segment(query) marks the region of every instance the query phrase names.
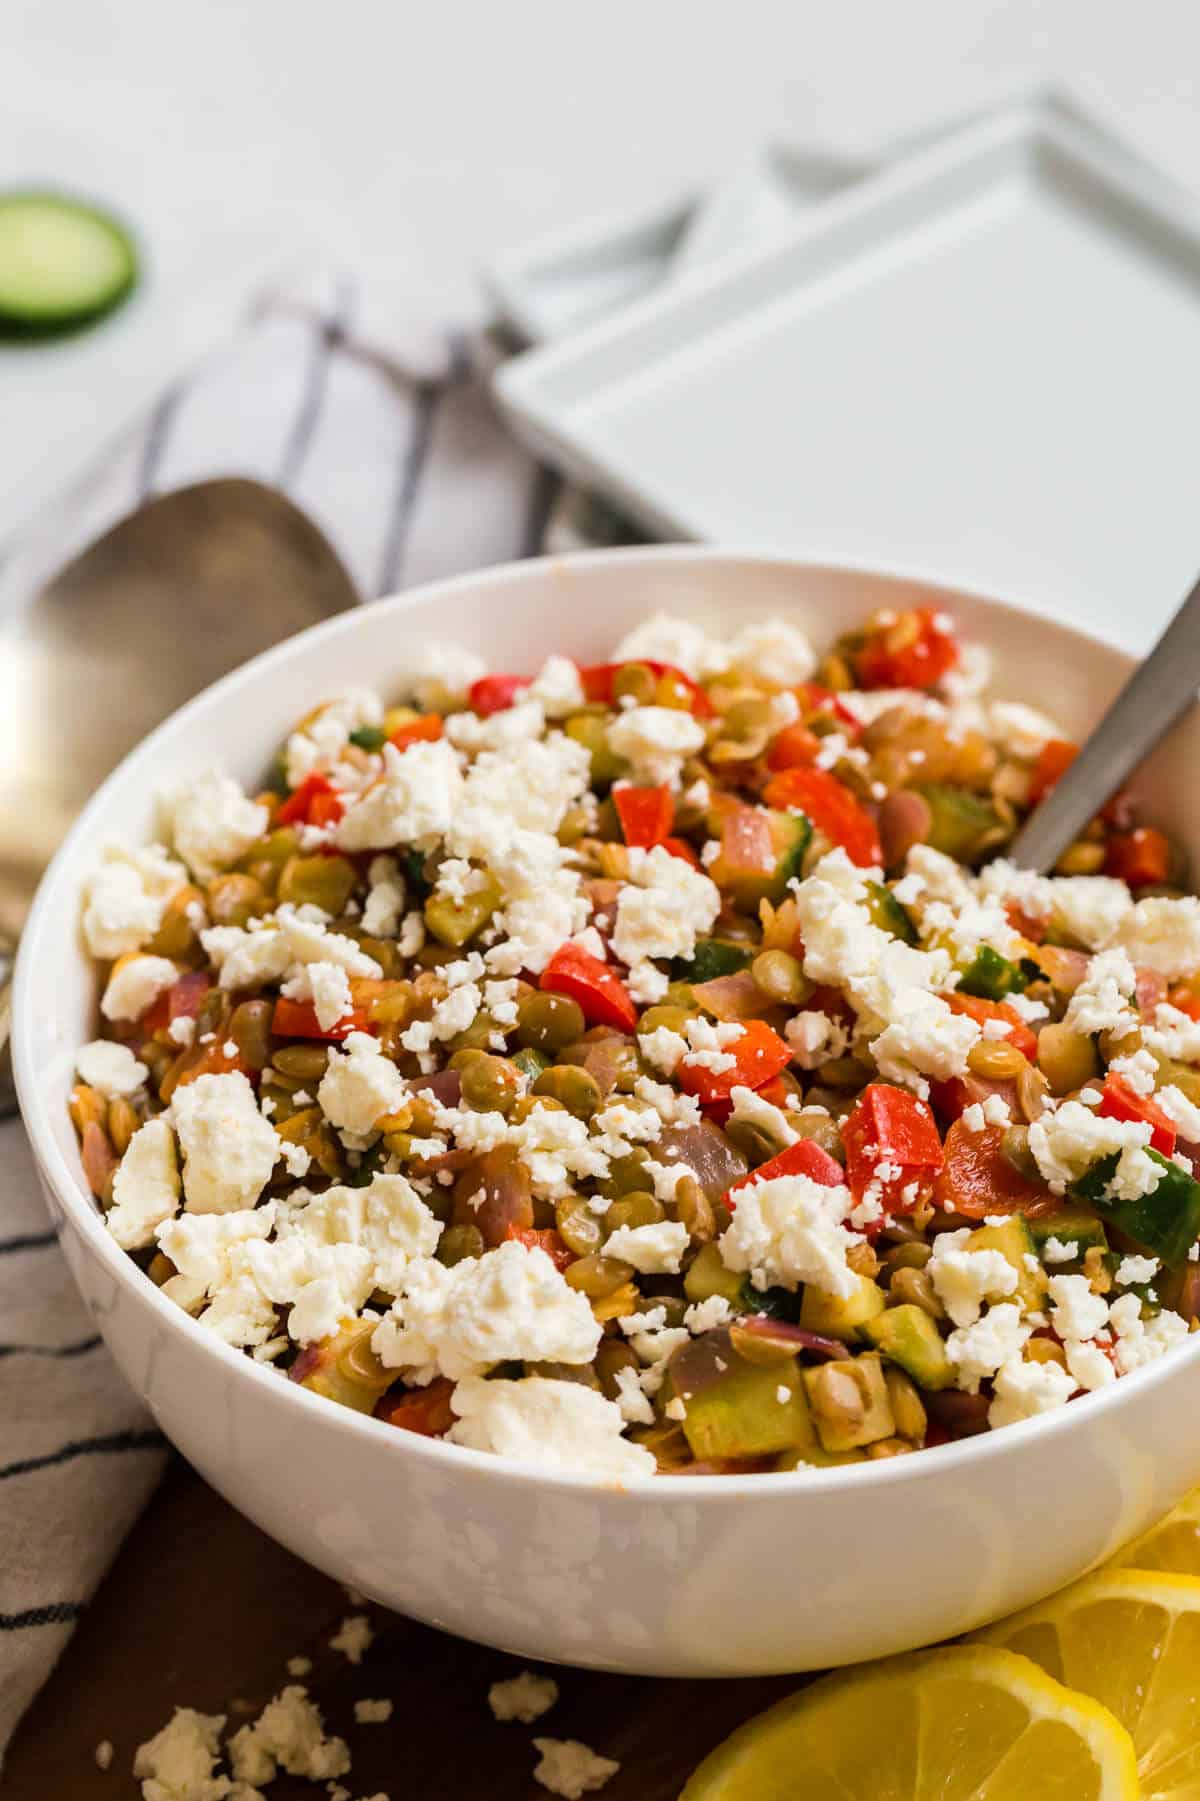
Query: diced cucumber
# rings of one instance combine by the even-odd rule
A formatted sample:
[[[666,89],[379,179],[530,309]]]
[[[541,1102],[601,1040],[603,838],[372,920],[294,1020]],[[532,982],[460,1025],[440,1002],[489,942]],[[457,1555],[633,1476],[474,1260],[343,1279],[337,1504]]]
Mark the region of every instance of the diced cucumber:
[[[886,1304],[884,1293],[872,1279],[860,1275],[857,1289],[847,1298],[831,1295],[810,1284],[805,1287],[801,1304],[799,1324],[806,1330],[852,1342],[861,1338],[861,1329],[866,1322],[882,1312]]]
[[[866,909],[874,925],[907,944],[916,946],[918,939],[916,928],[906,908],[898,901],[890,888],[880,882],[868,881],[866,885],[869,897]]]
[[[66,196],[42,191],[16,191],[0,194],[0,330],[36,334],[71,329],[98,318],[118,305],[134,288],[139,274],[138,252],[130,233],[110,215]]]
[[[701,1302],[719,1294],[735,1308],[742,1312],[741,1299],[745,1279],[743,1275],[726,1267],[716,1243],[707,1243],[700,1249],[684,1274],[684,1289],[688,1300],[693,1303]]]
[[[993,1001],[1001,1001],[1010,993],[1023,992],[1029,983],[1021,968],[989,946],[984,945],[979,948],[975,956],[960,977],[958,992]]]
[[[698,984],[743,970],[750,964],[755,953],[752,948],[716,938],[702,938],[697,941],[694,954],[690,959],[676,958],[671,965],[671,974],[677,980]]]
[[[1046,1280],[1028,1224],[1020,1214],[1013,1214],[1001,1224],[984,1226],[973,1231],[965,1246],[968,1252],[994,1250],[1002,1253],[1018,1277],[1015,1298],[1019,1299],[1023,1312],[1039,1309],[1045,1292]]]
[[[527,1046],[515,1052],[511,1061],[528,1079],[531,1084],[550,1066],[551,1060],[535,1049]]]
[[[969,862],[995,841],[1003,826],[1000,816],[989,801],[963,788],[946,784],[925,784],[914,790],[924,798],[930,809],[932,822],[927,842],[934,848],[960,861]]]
[[[802,873],[803,858],[812,836],[812,827],[806,816],[798,812],[786,813],[773,811],[766,814],[771,848],[770,857],[753,868],[719,854],[709,871],[712,880],[733,898],[734,903],[741,911],[756,914],[761,901],[765,899],[776,905],[786,897],[788,881]]]
[[[817,1443],[800,1449],[792,1449],[780,1455],[775,1467],[777,1472],[786,1472],[809,1467],[821,1468],[842,1466],[867,1460],[866,1451],[859,1449],[836,1453],[827,1451]]]
[[[1177,1165],[1148,1147],[1145,1154],[1163,1171],[1153,1192],[1130,1201],[1109,1196],[1109,1188],[1119,1161],[1119,1152],[1101,1160],[1071,1187],[1072,1196],[1095,1207],[1098,1212],[1143,1249],[1158,1257],[1169,1269],[1185,1263],[1190,1248],[1200,1234],[1200,1184]]]
[[[953,1385],[954,1373],[942,1339],[932,1318],[921,1307],[907,1303],[887,1310],[864,1323],[862,1330],[868,1340],[909,1375],[921,1387],[929,1391],[938,1391]]]
[[[800,1370],[793,1361],[764,1364],[749,1363],[725,1344],[720,1355],[727,1366],[718,1379],[693,1389],[689,1387],[689,1346],[672,1360],[671,1377],[676,1395],[686,1408],[683,1429],[693,1455],[699,1460],[755,1457],[815,1445],[815,1434]]]
[[[1060,1244],[1073,1247],[1075,1259],[1080,1261],[1093,1247],[1107,1252],[1108,1242],[1104,1225],[1096,1215],[1081,1208],[1064,1207],[1060,1212],[1026,1221],[1035,1249],[1042,1256],[1047,1241],[1052,1238]]]
[[[837,1370],[850,1376],[856,1382],[863,1404],[862,1417],[857,1421],[825,1417],[820,1410],[819,1397],[823,1368],[805,1368],[803,1375],[813,1412],[813,1419],[823,1449],[838,1452],[854,1449],[894,1435],[895,1423],[880,1358],[873,1353],[837,1363]]]
[[[369,752],[381,751],[387,740],[387,734],[378,726],[365,725],[357,728],[349,734],[349,742],[357,747]]]

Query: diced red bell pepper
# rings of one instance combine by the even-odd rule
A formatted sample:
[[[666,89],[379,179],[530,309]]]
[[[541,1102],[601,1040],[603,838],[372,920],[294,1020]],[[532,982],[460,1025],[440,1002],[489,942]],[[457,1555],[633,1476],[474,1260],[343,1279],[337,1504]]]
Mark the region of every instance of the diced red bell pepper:
[[[934,608],[919,608],[897,615],[894,619],[871,630],[853,659],[858,680],[864,688],[930,688],[954,667],[959,659],[959,649],[953,634],[941,626],[942,615]]]
[[[339,1042],[355,1031],[365,1031],[369,1029],[366,1012],[354,1007],[349,1015],[329,1029],[320,1026],[313,1003],[292,1000],[282,996],[276,1000],[272,1018],[272,1033],[280,1037],[296,1037],[334,1042]]]
[[[342,797],[324,774],[314,773],[306,777],[281,805],[276,815],[275,823],[280,826],[296,823],[323,825],[334,823],[342,817],[345,805]]]
[[[1053,1195],[1046,1186],[1032,1184],[1004,1155],[1001,1148],[1005,1130],[1004,1126],[986,1126],[983,1131],[972,1131],[960,1120],[950,1126],[943,1147],[945,1163],[935,1182],[933,1197],[936,1205],[962,1217],[975,1219],[1018,1212],[1035,1219],[1052,1213],[1063,1206],[1062,1197]]]
[[[612,704],[614,699],[614,679],[619,670],[634,662],[650,669],[659,680],[669,674],[690,696],[692,712],[699,718],[711,718],[715,710],[706,692],[680,669],[667,663],[645,659],[627,659],[623,661],[580,668],[581,681],[587,701]]]
[[[1024,911],[1016,901],[1008,900],[1003,903],[1003,909],[1008,922],[1015,932],[1035,945],[1042,945],[1048,928],[1048,919]]]
[[[1187,983],[1172,987],[1167,996],[1168,1003],[1191,1019],[1200,1021],[1200,994]]]
[[[612,798],[621,826],[625,842],[628,846],[649,849],[660,843],[668,836],[674,817],[674,800],[669,786],[643,787],[620,785],[612,788]]]
[[[389,742],[398,750],[403,751],[416,742],[431,742],[439,740],[443,735],[443,721],[441,716],[435,713],[429,713],[402,725],[389,735]]]
[[[553,955],[539,978],[539,986],[543,991],[567,995],[579,1004],[589,1025],[609,1026],[626,1033],[635,1030],[638,1016],[637,1009],[619,977],[613,969],[578,946],[566,943]]]
[[[1078,746],[1071,741],[1060,739],[1049,739],[1041,748],[1035,760],[1030,780],[1029,803],[1034,806],[1039,804],[1057,783],[1078,755]]]
[[[948,1122],[958,1120],[969,1105],[984,1102],[990,1095],[999,1095],[1015,1118],[1019,1110],[1018,1086],[1015,1078],[988,1078],[972,1073],[931,1083],[930,1100],[939,1119]]]
[[[241,1073],[256,1083],[261,1072],[251,1067],[242,1057],[235,1044],[232,1054],[225,1047],[231,1040],[219,1038],[203,1046],[194,1046],[180,1054],[184,1057],[190,1059],[175,1083],[176,1088],[185,1086],[205,1075],[214,1074]]]
[[[844,702],[836,692],[814,682],[805,682],[797,685],[793,691],[805,714],[826,713],[837,719],[845,729],[845,735],[853,739],[862,733],[862,723]]]
[[[1003,1042],[1014,1047],[1031,1062],[1037,1055],[1037,1036],[1017,1011],[1008,1002],[997,1002],[978,997],[953,992],[943,997],[953,1012],[973,1018],[981,1027],[991,1020],[1002,1019],[1010,1028]]]
[[[577,1259],[555,1228],[519,1228],[511,1225],[505,1235],[507,1240],[518,1242],[530,1250],[539,1249],[549,1256],[558,1270],[563,1271]]]
[[[700,857],[692,846],[684,839],[672,835],[663,839],[663,847],[673,856],[677,857],[686,862],[696,870],[703,871],[703,867]]]
[[[678,1066],[676,1078],[681,1088],[698,1099],[704,1107],[728,1107],[733,1087],[760,1089],[787,1066],[792,1054],[786,1042],[763,1021],[755,1019],[745,1022],[741,1036],[722,1048],[734,1060],[731,1067],[718,1071],[685,1059]]]
[[[1168,882],[1171,857],[1169,841],[1163,833],[1151,827],[1141,827],[1129,832],[1111,836],[1107,841],[1104,868],[1106,874],[1124,881],[1132,888]]]
[[[888,1084],[876,1083],[866,1086],[842,1127],[842,1139],[846,1154],[846,1180],[855,1199],[860,1202],[870,1190],[888,1213],[910,1213],[927,1194],[943,1162],[943,1149],[934,1117],[927,1103],[906,1090]]]
[[[1168,1158],[1174,1152],[1178,1128],[1155,1099],[1153,1094],[1141,1095],[1120,1077],[1109,1073],[1106,1078],[1098,1111],[1101,1116],[1123,1121],[1146,1123],[1152,1127],[1150,1146]]]
[[[450,1402],[455,1384],[442,1376],[423,1388],[386,1392],[375,1405],[374,1416],[388,1424],[426,1436],[442,1436],[456,1420]]]
[[[767,764],[770,771],[777,773],[796,768],[812,766],[821,748],[822,740],[803,723],[798,722],[781,729],[771,742],[767,756]]]
[[[173,1021],[181,1017],[195,1018],[206,994],[213,985],[212,976],[206,971],[185,971],[169,988],[159,994],[137,1023],[137,1031],[144,1040],[158,1031],[166,1030]]]
[[[477,713],[485,717],[513,706],[518,691],[529,686],[530,678],[524,676],[495,674],[485,676],[472,683],[468,690],[468,697],[471,708]]]
[[[846,1173],[836,1159],[811,1140],[800,1139],[732,1185],[727,1192],[731,1195],[750,1184],[771,1180],[783,1176],[800,1174],[823,1186],[840,1186],[846,1179]]]
[[[791,768],[774,776],[765,788],[763,798],[768,806],[777,809],[798,809],[835,844],[843,848],[852,862],[861,867],[882,865],[882,849],[875,821],[849,789],[828,771],[815,768]]]

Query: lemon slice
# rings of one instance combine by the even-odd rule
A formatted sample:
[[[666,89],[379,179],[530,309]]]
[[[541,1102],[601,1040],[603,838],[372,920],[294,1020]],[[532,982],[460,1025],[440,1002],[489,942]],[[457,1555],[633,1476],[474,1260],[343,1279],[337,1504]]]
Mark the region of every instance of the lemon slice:
[[[1136,1568],[1146,1570],[1160,1570],[1200,1577],[1200,1488],[1186,1496],[1174,1509],[1109,1560],[1105,1568]]]
[[[1027,1659],[993,1647],[963,1646],[886,1660],[822,1679],[743,1726],[704,1762],[689,1781],[679,1801],[1033,1801],[1137,1801],[1139,1790],[1130,1737],[1103,1707],[1063,1688]]]
[[[1136,1749],[1141,1790],[1147,1801],[1200,1801],[1200,1578],[1134,1569],[1103,1570],[1076,1583],[1058,1595],[977,1635],[980,1643],[1006,1647],[1032,1658],[1053,1676],[1101,1702],[1127,1728]]]

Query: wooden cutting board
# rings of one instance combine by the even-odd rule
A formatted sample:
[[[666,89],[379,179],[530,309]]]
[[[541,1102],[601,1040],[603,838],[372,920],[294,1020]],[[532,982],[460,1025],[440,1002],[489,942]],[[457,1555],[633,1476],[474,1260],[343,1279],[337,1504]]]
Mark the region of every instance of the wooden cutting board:
[[[252,1716],[287,1680],[286,1659],[303,1653],[314,1661],[306,1682],[330,1729],[348,1739],[354,1761],[347,1783],[356,1798],[383,1791],[394,1801],[475,1801],[547,1801],[547,1792],[532,1780],[534,1733],[582,1740],[623,1767],[601,1793],[604,1801],[672,1801],[702,1756],[747,1717],[798,1686],[796,1677],[712,1682],[656,1680],[556,1669],[560,1702],[536,1727],[495,1723],[486,1704],[489,1684],[526,1666],[518,1659],[458,1640],[377,1608],[367,1609],[377,1636],[358,1668],[327,1645],[351,1607],[342,1589],[262,1535],[177,1459],[79,1626],[57,1669],[15,1737],[1,1783],[7,1801],[134,1801],[140,1792],[130,1773],[134,1749],[165,1723],[176,1704],[229,1714],[231,1727]],[[267,1789],[271,1801],[325,1801],[324,1788],[284,1776]],[[352,1704],[361,1698],[392,1698],[394,1713],[386,1724],[358,1726]],[[116,1747],[112,1769],[101,1772],[93,1748],[105,1738]]]

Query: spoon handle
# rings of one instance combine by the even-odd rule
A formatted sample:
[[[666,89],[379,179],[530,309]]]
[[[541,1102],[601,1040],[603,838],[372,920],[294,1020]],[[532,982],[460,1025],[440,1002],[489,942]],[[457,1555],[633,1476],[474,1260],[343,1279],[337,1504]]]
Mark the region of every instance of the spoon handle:
[[[1045,873],[1192,703],[1200,686],[1200,583],[1198,579],[1157,644],[1129,679],[1062,778],[1021,829],[1007,854],[1018,866]]]

